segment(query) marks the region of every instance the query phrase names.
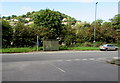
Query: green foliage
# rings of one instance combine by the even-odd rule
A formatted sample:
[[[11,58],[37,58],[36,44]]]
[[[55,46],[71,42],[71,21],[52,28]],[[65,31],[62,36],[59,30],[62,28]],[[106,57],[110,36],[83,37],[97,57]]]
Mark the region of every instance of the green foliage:
[[[12,15],[12,18],[16,18],[17,16],[16,15]]]
[[[66,46],[60,45],[59,48],[59,50],[67,50],[69,48]]]
[[[26,15],[29,16],[32,14],[29,12],[28,11]]]
[[[3,49],[5,47],[10,47],[11,45],[12,38],[13,34],[13,29],[12,28],[7,21],[3,20],[2,21],[2,45]],[[0,22],[0,24],[1,24],[1,23]]]
[[[94,45],[94,43],[92,42],[84,42],[86,43],[81,43],[80,46],[85,47],[93,47]],[[99,47],[101,45],[106,44],[106,42],[96,42],[95,45],[95,47]]]
[[[34,14],[33,20],[34,18],[34,23],[39,26],[45,27],[49,29],[52,37],[50,37],[54,39],[58,37],[59,37],[62,29],[62,23],[63,17],[61,13],[57,11],[52,11],[49,9],[45,9],[47,10],[40,10],[38,13]]]
[[[21,22],[17,23],[17,24],[14,28],[14,40],[13,40],[15,48],[16,47],[25,47],[29,46],[27,47],[31,46],[35,46],[36,45],[37,35],[39,36],[39,42],[42,43],[41,41],[45,39],[48,39],[49,33],[48,29],[43,27],[41,27],[34,25],[30,26],[26,26],[22,23]]]
[[[86,47],[93,47],[95,45],[93,43],[89,42],[84,42],[86,43],[82,43],[81,46]]]
[[[113,23],[112,24],[114,29],[120,29],[120,14],[115,15],[112,19],[109,20]]]
[[[63,40],[66,46],[69,46],[73,44],[76,40],[76,36],[75,29],[70,26],[72,25],[66,25],[65,33],[64,36]]]
[[[20,18],[19,16],[18,21],[24,23],[28,23],[28,21],[21,17]]]
[[[97,40],[99,41],[103,40],[101,41],[109,43],[116,42],[118,41],[116,40],[117,38],[116,39],[117,31],[116,30],[112,28],[112,26],[110,22],[106,22],[101,26],[103,27],[98,27],[96,32],[97,34]]]
[[[33,38],[36,36],[32,35],[31,31],[33,30],[27,26],[23,26],[25,25],[23,23],[19,23],[14,27],[15,30],[14,35],[14,39],[13,43],[14,41],[14,46],[18,47],[31,46],[35,45],[35,42]],[[18,44],[18,42],[19,42],[19,43]]]
[[[79,30],[77,34],[77,40],[76,38],[77,43],[82,43],[86,41],[90,41],[89,38],[90,34],[89,36],[90,31],[89,33],[89,28],[83,28]]]
[[[24,18],[27,16],[23,14],[21,17]]]
[[[96,19],[96,25],[101,26],[103,24],[103,20],[102,19],[98,19],[97,21]],[[95,23],[95,21],[93,21],[92,24],[93,26]]]
[[[3,20],[3,18],[7,20],[8,21],[4,21],[4,19],[2,23],[3,33],[3,40],[2,38],[3,47],[10,47],[11,45],[15,47],[23,47],[30,46],[32,47],[36,45],[37,36],[38,34],[39,38],[40,46],[42,46],[42,41],[45,39],[58,39],[60,44],[64,43],[67,46],[93,46],[94,34],[94,26],[95,22],[92,22],[91,24],[85,21],[86,22],[77,21],[76,19],[64,14],[60,13],[60,12],[48,9],[44,9],[46,10],[41,10],[37,12],[33,11],[34,12],[29,12],[25,15],[18,16],[14,15],[6,17],[2,17]],[[117,14],[119,15],[115,15],[112,19],[109,20],[112,22],[104,22],[104,21],[100,19],[96,20],[96,46],[98,46],[103,43],[100,42],[107,43],[120,43],[119,39],[120,41],[120,33],[117,33],[116,29],[120,29],[120,24],[119,20],[120,14]],[[19,21],[18,23],[16,22],[11,21],[11,19],[18,19]],[[25,23],[28,23],[32,22],[34,21],[35,22],[31,24],[26,26],[25,27]],[[27,18],[31,19],[29,20],[31,21],[24,20]],[[65,21],[67,24],[66,26],[64,23]],[[16,26],[9,26],[13,24]],[[10,21],[10,25],[9,23]]]
[[[5,20],[10,20],[11,18],[11,16],[9,16],[5,18],[7,19]]]
[[[64,22],[68,22],[68,24],[73,25],[75,24],[77,20],[76,19],[69,16],[63,14],[64,18],[65,18]]]

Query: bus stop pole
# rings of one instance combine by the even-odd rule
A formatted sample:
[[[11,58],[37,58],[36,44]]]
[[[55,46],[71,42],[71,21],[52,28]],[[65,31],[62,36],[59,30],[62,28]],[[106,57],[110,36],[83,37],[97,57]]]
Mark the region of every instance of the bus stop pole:
[[[37,36],[37,52],[38,50],[38,34]]]

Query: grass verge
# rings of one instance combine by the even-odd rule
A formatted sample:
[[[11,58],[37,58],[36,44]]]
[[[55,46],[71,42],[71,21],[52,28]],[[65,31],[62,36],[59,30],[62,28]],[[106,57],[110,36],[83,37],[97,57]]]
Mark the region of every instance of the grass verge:
[[[25,47],[21,48],[6,48],[0,49],[0,53],[21,53],[28,52],[32,52],[37,50],[38,49],[34,47],[32,48],[28,47]],[[42,50],[44,48],[40,47],[39,46],[39,50]]]
[[[31,52],[36,51],[38,49],[35,47],[31,48],[29,47],[24,47],[22,48],[6,48],[0,49],[0,53],[18,53]],[[99,48],[97,47],[60,47],[60,50],[83,50],[81,51],[90,50],[99,50]],[[43,50],[43,47],[39,47],[39,51]]]
[[[97,47],[68,47],[68,50],[84,50],[82,51],[87,50],[99,50],[99,48]]]

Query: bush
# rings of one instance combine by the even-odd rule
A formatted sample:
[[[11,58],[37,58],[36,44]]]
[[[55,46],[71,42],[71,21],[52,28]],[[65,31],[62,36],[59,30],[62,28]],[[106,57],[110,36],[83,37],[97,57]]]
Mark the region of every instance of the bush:
[[[69,48],[66,46],[60,45],[59,48],[59,50],[67,50]]]
[[[86,47],[93,47],[95,45],[93,43],[89,42],[84,42],[86,43],[82,43],[81,46]]]
[[[79,46],[88,47],[93,47],[94,45],[94,43],[92,42],[87,42],[83,43]],[[96,42],[95,45],[95,47],[99,47],[101,45],[106,44],[106,42]]]
[[[77,43],[73,46],[76,47],[80,47],[81,45],[81,43]]]
[[[106,42],[96,42],[96,45],[94,46],[99,47],[101,45],[106,44]]]

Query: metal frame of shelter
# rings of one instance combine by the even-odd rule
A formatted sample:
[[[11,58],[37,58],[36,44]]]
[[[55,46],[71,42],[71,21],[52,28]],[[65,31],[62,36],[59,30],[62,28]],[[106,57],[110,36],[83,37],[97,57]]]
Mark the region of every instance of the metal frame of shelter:
[[[46,51],[55,51],[59,50],[59,41],[54,39],[50,39],[48,40],[44,40],[43,43],[43,50]]]

